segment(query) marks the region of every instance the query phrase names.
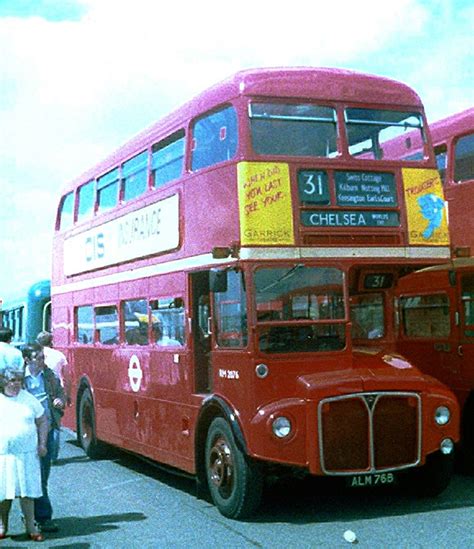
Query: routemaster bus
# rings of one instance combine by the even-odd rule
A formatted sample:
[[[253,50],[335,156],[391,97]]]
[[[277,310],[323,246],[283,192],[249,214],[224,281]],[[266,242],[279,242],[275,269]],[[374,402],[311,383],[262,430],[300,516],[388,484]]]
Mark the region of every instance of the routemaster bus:
[[[468,473],[474,470],[474,258],[457,258],[448,263],[421,270],[400,279],[397,290],[400,323],[397,346],[400,351],[428,374],[439,379],[451,388],[458,398],[461,409],[461,442],[459,455],[462,468]]]
[[[11,329],[13,333],[12,344],[16,346],[33,343],[40,331],[51,329],[51,311],[50,280],[42,280],[33,284],[24,292],[20,294],[3,296],[0,306],[0,325]]]
[[[450,236],[454,257],[461,257],[467,254],[474,255],[474,222],[472,218],[472,212],[474,205],[473,195],[474,181],[474,107],[441,120],[430,125],[438,167],[444,184],[444,193],[448,203]]]
[[[474,108],[470,108],[430,124],[430,130],[433,141],[436,160],[444,188],[444,194],[447,201],[447,210],[449,214],[449,228],[453,257],[462,257],[474,253],[474,224],[471,213],[473,205],[472,190],[474,183]],[[414,150],[406,153],[405,158],[420,158],[423,153],[423,145],[418,135],[414,134],[410,137]],[[393,141],[399,148],[404,141],[397,139]]]
[[[466,470],[474,470],[474,364],[473,360],[474,346],[474,311],[473,307],[474,293],[474,225],[472,219],[474,180],[474,107],[430,125],[436,157],[449,207],[449,228],[453,251],[453,261],[427,269],[400,279],[398,291],[398,313],[400,319],[398,349],[429,374],[438,378],[451,387],[459,399],[462,412],[461,463]]]
[[[55,228],[52,290],[54,343],[67,355],[72,368],[73,404],[66,413],[65,424],[77,429],[78,440],[89,456],[96,456],[106,442],[195,475],[199,497],[209,495],[224,516],[239,518],[252,514],[259,504],[265,477],[283,472],[340,478],[354,487],[406,482],[426,494],[438,494],[449,482],[453,448],[459,437],[459,409],[454,395],[444,385],[419,371],[394,350],[394,332],[389,301],[385,297],[401,274],[448,259],[449,245],[443,196],[421,101],[408,86],[385,78],[334,69],[278,68],[245,70],[210,88],[121,147],[116,152],[66,186],[60,198]],[[414,131],[425,145],[422,157],[415,160],[402,159],[413,143],[407,137],[401,154],[393,154],[389,142]],[[379,301],[384,314],[375,331],[367,329]],[[358,346],[364,335],[379,346]]]

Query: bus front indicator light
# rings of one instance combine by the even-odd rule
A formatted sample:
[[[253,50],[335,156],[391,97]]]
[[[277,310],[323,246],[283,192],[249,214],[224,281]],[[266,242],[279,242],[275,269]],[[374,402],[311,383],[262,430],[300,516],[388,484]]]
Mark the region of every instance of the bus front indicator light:
[[[268,365],[261,363],[256,366],[255,371],[258,378],[263,379],[268,376],[269,370]]]
[[[454,443],[451,439],[447,438],[442,441],[440,445],[440,449],[441,453],[445,455],[449,455],[453,452],[454,448]]]
[[[436,424],[441,426],[445,425],[449,422],[450,418],[450,410],[445,406],[440,406],[436,409],[434,417]]]
[[[288,437],[292,433],[292,428],[290,420],[284,416],[279,416],[273,421],[272,426],[272,430],[275,436],[280,439]]]

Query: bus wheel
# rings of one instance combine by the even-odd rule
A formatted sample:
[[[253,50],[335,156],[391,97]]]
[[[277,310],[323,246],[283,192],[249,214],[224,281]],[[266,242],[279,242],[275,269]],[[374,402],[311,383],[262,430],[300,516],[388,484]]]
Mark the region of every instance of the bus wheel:
[[[231,428],[226,420],[218,416],[211,424],[207,435],[205,453],[205,461],[207,481],[213,502],[222,514],[227,517],[237,519],[249,516],[256,510],[260,503],[263,486],[262,474],[259,466],[248,458],[237,446]]]
[[[95,415],[92,395],[90,389],[85,389],[82,394],[79,405],[77,437],[79,443],[85,452],[87,456],[93,459],[100,457],[100,453],[99,444],[96,437],[95,426]]]
[[[408,485],[411,492],[418,496],[425,497],[433,497],[438,495],[446,489],[452,477],[454,466],[454,454],[445,455],[440,452],[437,452],[428,456],[425,466],[412,470],[412,475],[409,475],[407,479],[410,484]]]

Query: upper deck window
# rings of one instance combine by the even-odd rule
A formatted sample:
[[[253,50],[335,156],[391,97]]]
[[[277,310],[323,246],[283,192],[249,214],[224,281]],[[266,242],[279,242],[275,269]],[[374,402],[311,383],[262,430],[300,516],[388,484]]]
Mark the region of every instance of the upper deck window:
[[[119,170],[116,168],[98,179],[97,182],[97,211],[104,211],[112,208],[117,205],[119,180]]]
[[[74,204],[74,193],[70,192],[63,197],[60,204],[59,221],[58,230],[63,230],[68,228],[72,226],[73,222]]]
[[[237,127],[237,115],[232,105],[201,118],[196,121],[193,128],[193,141],[191,167],[193,171],[207,167],[233,158],[236,153],[238,140]]]
[[[152,170],[153,186],[158,187],[164,185],[166,182],[174,180],[181,176],[183,169],[185,145],[184,131],[180,131],[154,145],[152,149]]]
[[[416,161],[423,161],[423,155],[410,156],[424,143],[422,118],[419,113],[374,109],[347,108],[345,112],[345,119],[349,150],[349,153],[362,159],[393,160],[410,159]]]
[[[435,155],[437,167],[438,171],[439,171],[440,177],[444,185],[446,182],[447,158],[447,148],[444,144],[435,148]]]
[[[337,153],[337,122],[335,108],[308,104],[254,103],[250,103],[249,108],[253,149],[257,154],[266,155],[302,156],[323,157],[334,157]]]
[[[90,217],[93,215],[95,199],[95,181],[93,180],[82,186],[78,189],[78,201],[77,220],[78,222]]]
[[[470,180],[474,180],[474,132],[458,139],[455,145],[454,174],[454,182],[460,182]]]
[[[141,195],[146,191],[148,183],[148,151],[144,151],[126,162],[122,166],[122,197],[124,201],[128,201]]]

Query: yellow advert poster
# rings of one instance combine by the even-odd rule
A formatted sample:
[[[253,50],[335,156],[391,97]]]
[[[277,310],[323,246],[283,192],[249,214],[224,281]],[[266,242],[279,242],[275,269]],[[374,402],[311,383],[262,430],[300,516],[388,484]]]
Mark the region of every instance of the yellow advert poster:
[[[282,163],[240,162],[238,166],[238,191],[240,222],[240,237],[242,246],[255,245],[294,245],[293,215],[288,164]]]
[[[409,244],[444,245],[449,245],[449,238],[446,205],[441,181],[437,170],[431,169],[423,169],[403,168],[402,173],[405,200],[407,211],[407,218],[409,237]]]

